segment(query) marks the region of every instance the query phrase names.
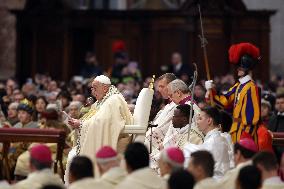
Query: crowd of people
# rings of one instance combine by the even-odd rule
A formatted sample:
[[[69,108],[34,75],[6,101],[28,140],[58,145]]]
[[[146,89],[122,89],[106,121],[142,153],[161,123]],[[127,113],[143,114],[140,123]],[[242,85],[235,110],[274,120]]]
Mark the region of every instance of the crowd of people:
[[[236,188],[240,189],[279,188],[284,188],[283,180],[284,168],[284,147],[272,146],[272,132],[284,132],[284,79],[280,76],[273,76],[269,82],[263,83],[253,81],[250,76],[253,66],[242,62],[238,66],[238,75],[236,79],[233,74],[216,77],[211,81],[206,81],[200,78],[194,88],[190,88],[192,68],[183,62],[180,52],[173,52],[171,60],[172,64],[162,70],[168,72],[159,77],[155,83],[155,91],[150,114],[150,120],[155,127],[146,132],[144,144],[136,142],[132,143],[128,142],[123,150],[116,148],[117,139],[122,137],[120,131],[123,126],[130,123],[136,100],[142,88],[147,88],[151,81],[151,77],[143,78],[139,69],[138,63],[129,59],[122,42],[117,42],[113,47],[114,57],[116,63],[111,71],[102,71],[94,53],[86,53],[86,64],[81,71],[81,75],[75,76],[67,83],[63,81],[55,81],[49,75],[41,74],[36,74],[34,78],[28,78],[25,84],[20,85],[16,79],[10,78],[0,84],[0,128],[32,128],[36,129],[49,128],[63,129],[67,134],[63,160],[67,170],[65,174],[65,186],[60,178],[51,171],[52,163],[56,153],[56,144],[18,143],[12,143],[9,149],[8,157],[14,184],[11,186],[2,180],[0,186],[20,188],[110,188],[167,188],[172,189],[193,188],[197,189],[206,188]],[[208,106],[210,99],[211,94],[216,107]],[[95,145],[88,142],[94,137]],[[110,79],[100,74],[111,75]],[[70,159],[70,150],[75,156]],[[239,103],[240,99],[246,99]]]

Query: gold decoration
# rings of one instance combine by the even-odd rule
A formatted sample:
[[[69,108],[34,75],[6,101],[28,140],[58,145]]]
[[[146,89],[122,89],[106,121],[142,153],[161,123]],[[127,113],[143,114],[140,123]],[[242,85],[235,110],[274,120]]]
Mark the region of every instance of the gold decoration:
[[[96,111],[96,109],[95,108],[91,108],[87,113],[82,116],[83,117],[79,119],[83,122],[89,119],[93,116],[95,115]]]
[[[148,88],[151,89],[155,88],[154,87],[155,75],[153,75],[150,83]]]
[[[25,98],[25,99],[22,100],[21,99],[20,104],[24,104],[31,108],[33,108],[33,103]]]

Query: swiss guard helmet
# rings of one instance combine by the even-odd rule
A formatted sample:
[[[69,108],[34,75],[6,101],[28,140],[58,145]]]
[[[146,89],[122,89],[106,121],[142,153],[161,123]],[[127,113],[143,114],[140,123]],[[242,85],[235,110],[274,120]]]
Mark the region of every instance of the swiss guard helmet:
[[[235,44],[230,47],[229,52],[229,59],[230,63],[242,68],[246,70],[246,71],[251,70],[259,63],[260,57],[260,53],[259,48],[254,45],[250,43],[238,43],[240,44]]]

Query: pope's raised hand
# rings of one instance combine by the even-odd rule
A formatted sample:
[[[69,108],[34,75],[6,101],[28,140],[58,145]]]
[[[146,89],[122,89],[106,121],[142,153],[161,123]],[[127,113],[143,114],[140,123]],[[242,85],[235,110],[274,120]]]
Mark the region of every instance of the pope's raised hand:
[[[68,123],[71,127],[75,129],[80,127],[80,123],[81,124],[80,120],[72,118],[71,117],[68,121]]]

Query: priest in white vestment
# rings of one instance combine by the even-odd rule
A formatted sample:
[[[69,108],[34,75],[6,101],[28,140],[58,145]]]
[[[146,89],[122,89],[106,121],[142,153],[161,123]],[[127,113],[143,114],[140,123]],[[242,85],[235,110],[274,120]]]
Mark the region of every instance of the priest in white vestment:
[[[129,144],[125,152],[125,158],[126,166],[128,174],[124,180],[119,184],[117,185],[116,189],[128,189],[132,188],[139,189],[165,189],[166,187],[166,181],[162,178],[157,175],[153,170],[149,168],[149,153],[146,147],[141,143],[136,142],[134,143]]]
[[[215,161],[215,165],[214,176],[215,178],[219,178],[221,177],[229,170],[230,166],[230,162],[229,147],[227,142],[225,138],[221,136],[221,132],[219,130],[220,119],[220,114],[217,108],[212,107],[208,107],[208,108],[203,109],[197,119],[197,123],[199,130],[200,130],[205,134],[204,143],[200,145],[189,143],[185,145],[184,150],[185,157],[187,161],[186,166],[190,158],[191,153],[196,151],[199,150],[206,150],[212,153]]]
[[[98,149],[104,145],[108,145],[117,150],[119,136],[121,132],[126,124],[132,124],[133,119],[128,107],[127,103],[122,95],[115,86],[111,85],[110,79],[103,75],[101,75],[96,77],[92,83],[92,94],[97,100],[92,106],[90,110],[79,120],[73,119],[69,119],[68,123],[74,128],[78,130],[78,134],[77,145],[73,147],[73,151],[69,154],[84,155],[88,157],[95,163],[95,155]],[[98,171],[95,171],[96,175],[99,176]],[[68,171],[68,164],[67,166],[67,173]],[[73,158],[69,158],[69,161]]]
[[[209,151],[204,150],[200,150],[192,153],[191,156],[187,170],[193,175],[196,182],[194,189],[219,189],[219,187],[216,179],[213,178],[214,172],[214,166],[215,164],[213,156]]]
[[[49,148],[45,145],[41,144],[37,144],[30,149],[30,169],[31,173],[29,173],[28,177],[12,186],[14,187],[12,188],[19,189],[41,189],[43,186],[48,185],[55,185],[60,187],[64,187],[64,185],[59,175],[55,175],[51,169],[52,163],[52,154]]]
[[[88,158],[84,156],[77,156],[73,158],[71,163],[68,177],[69,177],[70,184],[68,187],[68,189],[100,189],[105,187],[105,183],[96,183],[95,179],[94,178],[94,174],[93,165],[92,161]]]
[[[183,147],[182,144],[184,140],[187,141],[188,134],[187,136],[187,134],[190,128],[190,135],[189,142],[193,143],[194,144],[201,144],[203,141],[203,134],[198,132],[197,128],[195,131],[195,127],[189,128],[189,126],[190,106],[186,104],[185,104],[177,106],[174,112],[174,115],[172,120],[173,128],[177,131],[173,133],[171,137],[168,137],[168,142],[164,144],[161,148],[161,149],[174,146],[178,146],[179,145]],[[157,163],[160,156],[161,151],[160,151],[156,149],[156,151],[153,151],[150,155],[150,167],[158,172],[158,163]]]
[[[105,185],[100,189],[113,189],[123,180],[124,180],[127,174],[126,170],[121,167],[120,166],[120,160],[117,153],[114,149],[109,146],[103,146],[96,154],[96,160],[97,164],[101,177],[98,179],[96,179],[96,183],[103,184]]]
[[[263,185],[262,183],[262,189],[284,189],[284,182],[283,182],[278,174],[279,166],[277,159],[273,153],[267,151],[263,151],[258,153],[253,157],[253,163],[261,172]]]
[[[182,105],[186,104],[190,106],[193,104],[193,116],[190,128],[196,131],[197,133],[202,135],[202,134],[199,130],[196,125],[196,117],[200,112],[200,108],[193,102],[192,104],[191,100],[192,96],[191,96],[189,88],[182,80],[178,79],[176,79],[168,84],[167,89],[168,87],[168,91],[169,97],[175,104]],[[177,128],[172,125],[174,124],[170,124],[169,128],[163,141],[163,146],[165,147],[175,145],[177,144],[176,138],[175,136],[179,134],[181,129],[182,128]],[[196,142],[198,143],[192,142],[195,144],[200,144],[200,142]],[[195,136],[194,132],[192,136]]]
[[[258,152],[258,148],[253,139],[251,138],[243,138],[241,137],[240,141],[235,144],[234,147],[234,160],[236,167],[228,171],[222,178],[218,180],[219,185],[219,189],[226,189],[230,188],[232,189],[236,189],[236,180],[238,176],[241,169],[246,166],[252,164],[252,157]]]
[[[173,172],[179,170],[179,169],[183,169],[184,159],[183,151],[176,147],[169,147],[164,149],[163,149],[161,153],[160,152],[160,157],[158,162],[160,170],[161,176],[167,181],[172,173]]]
[[[152,139],[151,146],[152,144],[152,149],[159,149],[160,145],[161,145],[168,130],[169,126],[171,123],[172,118],[174,110],[177,105],[173,102],[169,102],[163,109],[158,112],[153,121],[153,124],[158,126],[152,129]],[[164,99],[168,99],[169,97],[168,93],[167,86],[170,82],[176,79],[175,75],[171,73],[166,73],[158,78],[157,83],[158,92],[161,94]],[[144,144],[148,147],[146,148],[150,149],[151,131],[150,128],[146,133],[145,141]]]
[[[177,127],[175,128],[171,121],[168,127],[168,129],[164,138],[163,139],[162,144],[155,148],[153,148],[151,155],[150,153],[151,161],[151,168],[152,168],[157,171],[158,167],[156,162],[160,155],[160,151],[164,148],[177,145],[181,135],[184,135],[185,131],[187,134],[189,129],[188,127],[190,127],[191,129],[197,131],[192,133],[190,141],[195,144],[199,144],[202,142],[199,136],[195,134],[198,133],[202,134],[198,130],[196,126],[196,116],[194,116],[199,114],[200,110],[197,105],[193,102],[193,115],[192,122],[190,126],[188,125],[182,127],[183,128]],[[169,97],[175,104],[180,105],[187,104],[191,107],[191,96],[189,88],[183,81],[179,79],[175,79],[167,85],[167,92]],[[188,115],[188,119],[189,121],[189,117]],[[193,140],[197,139],[197,141]],[[187,141],[187,136],[186,139]],[[188,120],[187,123],[188,124]]]

